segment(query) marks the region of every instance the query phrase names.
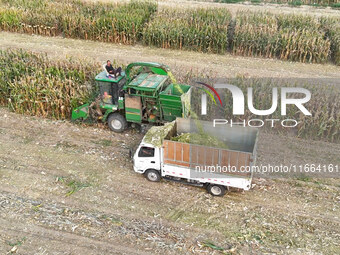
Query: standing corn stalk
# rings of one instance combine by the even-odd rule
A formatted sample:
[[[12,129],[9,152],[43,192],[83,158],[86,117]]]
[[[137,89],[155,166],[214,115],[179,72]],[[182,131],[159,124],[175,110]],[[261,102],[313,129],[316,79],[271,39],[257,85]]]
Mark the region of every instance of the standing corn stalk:
[[[93,78],[98,70],[98,64],[83,64],[71,60],[63,61],[51,61],[44,55],[31,53],[23,51],[0,51],[0,66],[2,66],[0,73],[0,105],[7,105],[14,111],[20,113],[58,119],[65,119],[70,117],[71,109],[88,101],[92,94],[95,88]]]
[[[283,60],[317,63],[322,63],[329,60],[331,45],[330,39],[326,35],[325,31],[321,28],[319,20],[311,16],[293,15],[274,15],[270,13],[260,13],[256,12],[252,13],[239,12],[237,15],[234,35],[233,40],[233,53],[246,56],[276,57]]]
[[[336,65],[340,65],[340,18],[330,18],[322,17],[320,20],[321,26],[324,30],[326,34],[327,38],[329,38],[331,45],[331,58]]]
[[[68,1],[64,0],[59,0],[55,1],[49,0],[34,0],[30,1],[18,0],[0,0],[0,29],[15,32],[35,34],[52,36],[61,35],[67,37],[83,39],[96,40],[107,42],[117,42],[127,44],[133,44],[141,38],[143,27],[157,9],[157,3],[153,1],[144,1],[132,0],[131,2],[123,4],[100,3],[92,3],[73,0]]]
[[[204,8],[180,10],[177,9],[169,8],[159,11],[157,15],[145,28],[143,32],[143,44],[150,46],[155,46],[164,48],[181,49],[191,50],[205,52],[224,53],[228,47],[228,29],[231,19],[231,15],[229,11],[225,9],[202,9]]]

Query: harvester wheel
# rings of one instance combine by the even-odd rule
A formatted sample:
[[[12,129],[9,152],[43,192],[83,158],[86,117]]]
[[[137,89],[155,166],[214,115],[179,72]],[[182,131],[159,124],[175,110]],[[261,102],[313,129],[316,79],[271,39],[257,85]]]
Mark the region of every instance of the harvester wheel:
[[[123,116],[118,113],[114,113],[109,116],[108,121],[109,128],[113,131],[119,133],[123,132],[127,127],[127,122]]]

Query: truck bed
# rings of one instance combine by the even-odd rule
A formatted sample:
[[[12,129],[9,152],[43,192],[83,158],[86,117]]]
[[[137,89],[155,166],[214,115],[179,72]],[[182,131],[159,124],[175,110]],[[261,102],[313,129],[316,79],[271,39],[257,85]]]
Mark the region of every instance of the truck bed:
[[[182,166],[188,167],[192,169],[204,169],[205,167],[218,166],[229,166],[229,165],[235,169],[240,170],[241,166],[251,166],[252,161],[253,161],[251,153],[239,151],[234,151],[226,149],[222,149],[211,147],[199,145],[178,142],[174,141],[167,140],[163,142],[164,150],[164,163],[166,164]],[[222,174],[248,176],[250,176],[250,173],[240,172],[230,172],[226,173],[225,170]]]
[[[252,176],[251,171],[241,171],[246,167],[250,167],[255,164],[256,156],[256,150],[258,130],[254,128],[220,126],[213,127],[211,122],[200,121],[200,128],[212,136],[216,136],[228,145],[228,149],[206,146],[175,141],[171,141],[171,137],[177,134],[198,132],[197,121],[186,119],[178,118],[171,133],[163,142],[163,160],[164,164],[163,168],[166,174],[170,176],[184,176],[182,178],[195,179],[201,182],[207,182],[213,179],[215,183],[232,186],[245,189],[249,189]],[[199,169],[201,172],[196,171]]]

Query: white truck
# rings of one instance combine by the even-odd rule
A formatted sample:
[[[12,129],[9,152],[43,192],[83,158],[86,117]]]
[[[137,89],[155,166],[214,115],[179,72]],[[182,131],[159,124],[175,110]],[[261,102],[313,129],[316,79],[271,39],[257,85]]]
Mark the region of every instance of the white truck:
[[[153,126],[146,134],[133,155],[134,167],[134,171],[144,175],[149,181],[156,182],[161,180],[161,178],[194,185],[206,187],[209,193],[215,196],[223,196],[230,187],[248,190],[251,188],[252,176],[251,166],[255,164],[258,132],[257,128],[239,127],[228,127],[225,125],[220,125],[213,127],[213,122],[199,121],[199,128],[197,120],[178,118],[162,127]],[[199,144],[185,143],[171,140],[171,137],[185,133],[197,133],[200,129],[208,134],[217,138],[228,146],[228,149],[198,145]]]

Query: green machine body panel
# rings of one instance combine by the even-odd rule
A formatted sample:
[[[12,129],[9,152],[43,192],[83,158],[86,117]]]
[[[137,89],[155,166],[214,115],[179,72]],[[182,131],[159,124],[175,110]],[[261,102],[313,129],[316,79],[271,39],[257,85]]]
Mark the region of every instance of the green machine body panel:
[[[126,80],[125,76],[125,72],[122,72],[121,75],[116,78],[107,75],[106,71],[101,71],[95,78],[97,84],[99,88],[99,94],[101,98],[99,106],[103,114],[101,117],[99,114],[99,119],[104,122],[106,121],[109,114],[118,110],[119,106],[118,93],[122,88],[125,84]],[[92,105],[89,103],[72,110],[72,120],[81,119],[86,119],[90,116],[89,107]],[[107,100],[103,98],[104,93],[110,96]]]
[[[124,102],[124,98],[123,97],[119,97],[118,102],[118,109],[124,109],[125,107]]]
[[[136,62],[132,63],[127,66],[125,71],[127,80],[127,84],[134,78],[132,77],[131,76],[131,71],[133,67],[139,67],[143,68],[145,67],[149,68],[152,73],[162,75],[167,75],[170,70],[170,68],[166,65],[153,62]],[[141,69],[141,73],[143,73],[142,71]]]
[[[130,96],[125,96],[125,113],[127,121],[138,123],[144,122],[160,122],[163,120],[162,113],[160,109],[159,97],[159,93],[164,89],[170,84],[169,80],[169,76],[167,75],[167,71],[157,67],[159,66],[154,67],[155,64],[147,63],[146,66],[151,67],[148,72],[143,72],[138,74],[128,83],[124,87],[124,91]]]
[[[106,109],[105,110],[103,117],[101,119],[102,122],[106,122],[109,115],[110,114],[118,110],[118,105],[114,105],[110,104],[101,103],[100,106],[102,109]]]
[[[152,94],[162,88],[162,86],[168,78],[168,76],[167,75],[163,75],[146,73],[141,73],[134,79],[128,84],[124,87],[125,90],[132,89],[142,92],[152,92]]]
[[[113,111],[113,112],[117,110],[118,110],[118,105],[115,105],[102,103],[101,102],[100,107],[104,109]]]
[[[141,123],[142,121],[142,117],[141,110],[136,108],[125,108],[125,112],[126,120],[130,122]]]
[[[86,120],[89,116],[89,104],[85,104],[77,108],[72,111],[71,120],[74,120],[72,121],[79,119]]]
[[[176,117],[184,117],[184,112],[183,110],[185,106],[184,97],[187,93],[190,93],[190,88],[192,88],[188,85],[176,84],[178,85],[170,84],[165,90],[160,93],[159,98],[160,103],[163,114],[163,119],[166,121],[172,121],[176,119]]]

